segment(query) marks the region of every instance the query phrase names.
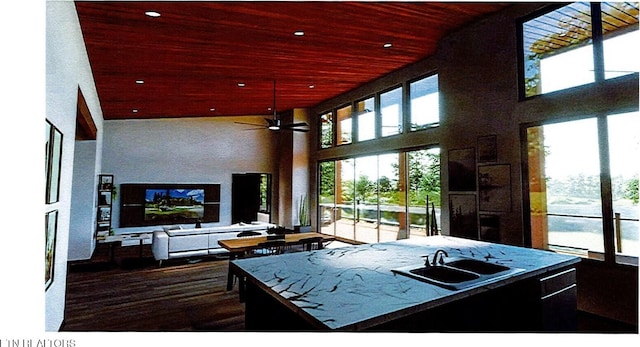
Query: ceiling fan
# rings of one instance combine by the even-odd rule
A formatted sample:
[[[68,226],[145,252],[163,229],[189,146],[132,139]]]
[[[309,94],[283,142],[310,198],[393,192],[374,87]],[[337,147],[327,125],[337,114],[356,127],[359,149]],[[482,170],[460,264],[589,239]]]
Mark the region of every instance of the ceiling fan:
[[[304,132],[308,132],[309,128],[303,128],[309,125],[305,122],[300,122],[284,124],[281,121],[276,111],[276,82],[274,79],[273,84],[273,114],[272,118],[264,118],[267,124],[259,124],[240,122],[234,122],[237,124],[250,125],[259,128],[250,129],[248,130],[253,130],[268,129],[274,131],[286,130],[291,131]]]

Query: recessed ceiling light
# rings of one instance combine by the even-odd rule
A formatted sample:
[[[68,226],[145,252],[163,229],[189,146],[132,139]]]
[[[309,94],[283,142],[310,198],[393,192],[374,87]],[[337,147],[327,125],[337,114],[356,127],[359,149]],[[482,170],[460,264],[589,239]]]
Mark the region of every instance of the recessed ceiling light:
[[[133,113],[137,113],[139,111],[137,109],[133,109],[132,111]]]
[[[312,83],[310,86],[309,84],[309,89],[314,89],[315,87],[314,83],[313,85]]]
[[[144,84],[145,83],[144,80],[136,80],[136,82],[134,83],[139,84]]]
[[[155,18],[159,17],[162,15],[158,12],[154,11],[146,11],[145,14],[146,15],[150,17]]]
[[[217,109],[214,108],[210,108],[209,111],[213,112]]]
[[[390,48],[392,47],[392,43],[386,43],[382,46],[385,48]]]
[[[237,84],[239,88],[240,87],[245,87],[245,83],[241,82]]]
[[[296,36],[304,36],[305,34],[305,32],[304,31],[298,30],[299,31],[295,31],[294,34]]]

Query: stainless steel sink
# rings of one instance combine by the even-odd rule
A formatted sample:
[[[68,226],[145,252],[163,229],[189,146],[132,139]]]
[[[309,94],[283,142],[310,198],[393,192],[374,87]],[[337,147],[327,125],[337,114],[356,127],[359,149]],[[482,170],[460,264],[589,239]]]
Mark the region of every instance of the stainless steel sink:
[[[433,266],[429,267],[422,267],[417,269],[409,270],[409,272],[418,276],[429,278],[442,282],[449,283],[458,283],[476,279],[479,278],[479,275],[472,273],[464,271],[460,271],[449,267],[441,266]]]
[[[478,286],[498,281],[524,270],[517,268],[513,268],[502,265],[476,259],[468,258],[447,258],[444,264],[433,265],[429,266],[421,265],[417,265],[403,267],[391,270],[395,273],[403,275],[425,282],[453,290],[458,290],[474,286]]]
[[[498,273],[509,270],[510,268],[506,266],[501,265],[475,259],[460,259],[444,263],[446,266],[453,267],[459,269],[470,271],[475,273],[485,275],[489,275]]]

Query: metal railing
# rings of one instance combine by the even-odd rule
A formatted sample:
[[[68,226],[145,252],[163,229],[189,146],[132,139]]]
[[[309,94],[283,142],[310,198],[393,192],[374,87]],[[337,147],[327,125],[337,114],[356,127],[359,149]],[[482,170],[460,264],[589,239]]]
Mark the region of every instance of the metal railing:
[[[620,213],[614,213],[614,227],[616,242],[616,251],[621,254],[622,250],[622,221],[639,222],[640,219],[636,218],[622,218]],[[590,216],[570,214],[548,213],[547,212],[547,216],[560,217],[578,218],[593,219],[602,219],[602,216]]]

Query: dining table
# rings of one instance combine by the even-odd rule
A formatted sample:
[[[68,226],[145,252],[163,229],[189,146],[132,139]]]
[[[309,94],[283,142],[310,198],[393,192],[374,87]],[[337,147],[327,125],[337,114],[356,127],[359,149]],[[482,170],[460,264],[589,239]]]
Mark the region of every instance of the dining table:
[[[285,249],[288,246],[304,244],[312,240],[317,241],[317,249],[323,248],[323,243],[335,240],[335,236],[316,232],[307,232],[303,233],[296,233],[276,235],[241,237],[230,239],[218,240],[218,244],[229,252],[229,266],[227,282],[227,290],[233,290],[234,274],[230,263],[234,260],[242,257],[264,247],[263,244],[268,241],[279,240],[284,240]]]

